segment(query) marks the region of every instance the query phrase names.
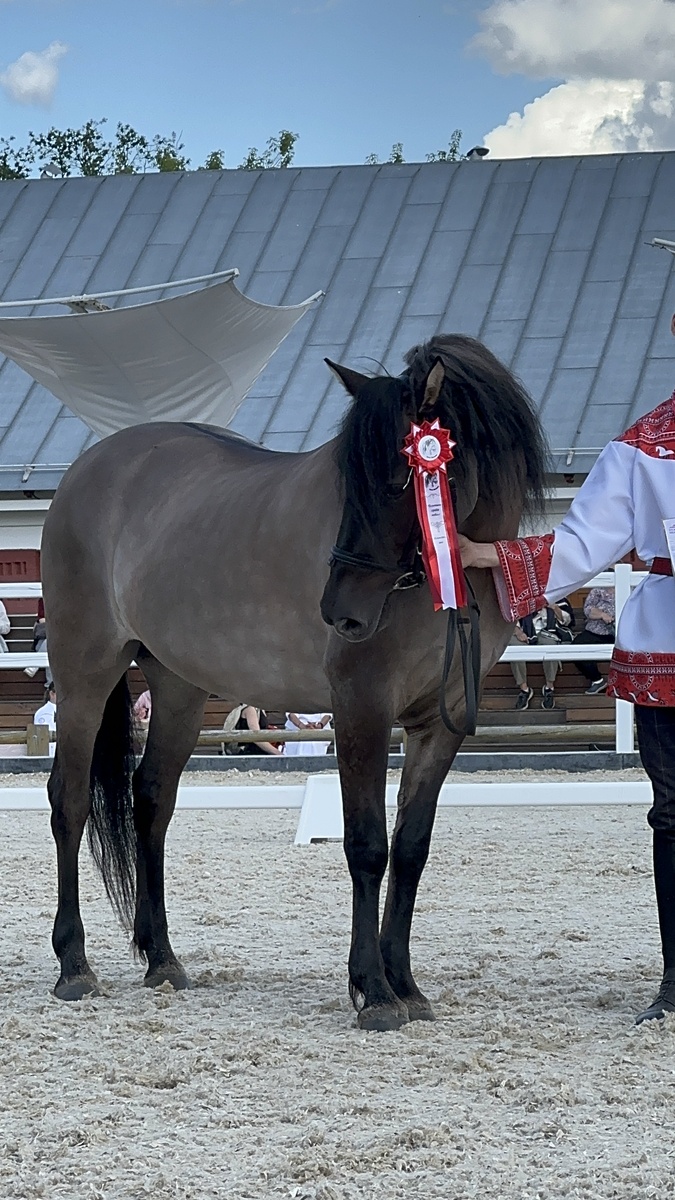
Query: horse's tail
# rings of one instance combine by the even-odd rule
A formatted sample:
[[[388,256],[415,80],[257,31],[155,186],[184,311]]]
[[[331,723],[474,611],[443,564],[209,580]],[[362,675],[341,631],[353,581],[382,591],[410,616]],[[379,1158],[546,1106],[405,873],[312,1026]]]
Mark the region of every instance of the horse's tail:
[[[135,735],[132,703],[125,674],[117,684],[107,700],[101,725],[95,740],[90,776],[90,811],[87,827],[89,846],[96,865],[102,876],[107,894],[123,926],[131,931],[133,927],[136,889],[136,837],[133,818],[132,776],[135,766]]]

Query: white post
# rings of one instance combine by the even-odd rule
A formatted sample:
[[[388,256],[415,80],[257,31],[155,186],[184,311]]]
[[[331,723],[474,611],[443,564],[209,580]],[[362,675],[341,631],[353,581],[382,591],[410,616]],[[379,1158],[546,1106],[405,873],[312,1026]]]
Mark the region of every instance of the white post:
[[[615,747],[617,753],[633,753],[635,748],[634,741],[634,716],[633,705],[629,702],[622,700],[616,700],[616,742]],[[617,626],[622,609],[630,596],[632,568],[629,564],[620,563],[615,566],[615,622]]]

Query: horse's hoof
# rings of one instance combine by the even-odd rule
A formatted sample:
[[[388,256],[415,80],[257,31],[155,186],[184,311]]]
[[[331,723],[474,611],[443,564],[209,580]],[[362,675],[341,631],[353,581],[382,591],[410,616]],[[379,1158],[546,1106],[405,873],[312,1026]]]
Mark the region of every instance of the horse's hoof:
[[[406,999],[405,1003],[407,1008],[410,1021],[436,1021],[436,1016],[431,1004],[424,996],[417,999]]]
[[[163,964],[155,968],[148,970],[143,982],[143,986],[149,988],[157,988],[167,983],[176,991],[191,989],[191,981],[180,964],[176,962]]]
[[[92,973],[66,978],[61,976],[54,987],[53,994],[62,1001],[79,1001],[87,996],[96,997],[101,995],[97,979]]]
[[[385,1032],[398,1030],[409,1021],[407,1006],[401,1003],[396,1003],[367,1006],[358,1013],[357,1021],[360,1029],[368,1031]]]

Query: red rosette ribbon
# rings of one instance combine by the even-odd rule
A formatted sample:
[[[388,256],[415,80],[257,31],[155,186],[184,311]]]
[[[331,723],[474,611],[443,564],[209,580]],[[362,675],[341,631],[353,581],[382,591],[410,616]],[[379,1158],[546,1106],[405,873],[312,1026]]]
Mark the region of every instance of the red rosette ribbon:
[[[407,456],[413,473],[417,513],[422,531],[422,555],[432,595],[435,610],[464,607],[467,601],[465,580],[461,562],[454,512],[447,474],[447,463],[453,460],[454,442],[449,431],[441,426],[439,420],[413,423],[404,443],[402,453]]]

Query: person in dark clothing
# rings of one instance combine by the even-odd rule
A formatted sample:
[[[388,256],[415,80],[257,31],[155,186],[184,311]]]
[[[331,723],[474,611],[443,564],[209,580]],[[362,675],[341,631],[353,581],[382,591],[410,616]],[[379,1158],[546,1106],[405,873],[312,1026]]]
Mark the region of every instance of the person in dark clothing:
[[[234,729],[262,730],[270,728],[265,711],[246,704],[242,709]],[[280,755],[284,752],[280,746],[270,742],[248,742],[240,744],[238,752],[242,754],[265,754]]]
[[[609,644],[615,641],[615,594],[613,588],[594,588],[589,592],[584,604],[585,627],[575,640],[576,644]],[[606,691],[607,681],[602,675],[597,662],[580,660],[574,664],[588,682],[587,695],[596,695]]]

